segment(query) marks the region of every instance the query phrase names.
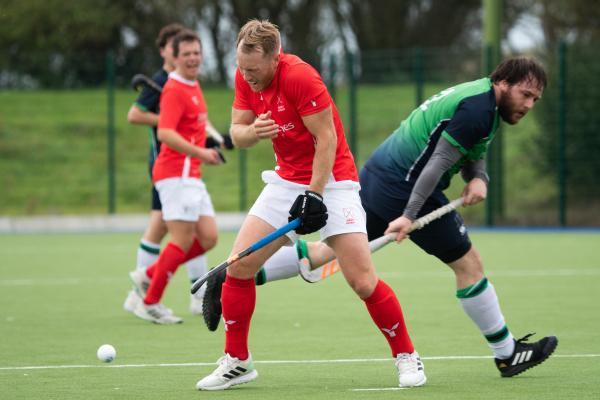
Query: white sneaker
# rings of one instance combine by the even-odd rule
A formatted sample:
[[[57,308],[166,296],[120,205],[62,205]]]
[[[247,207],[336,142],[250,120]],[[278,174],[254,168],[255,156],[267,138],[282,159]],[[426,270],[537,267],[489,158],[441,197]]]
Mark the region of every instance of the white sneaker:
[[[137,293],[135,289],[131,289],[129,292],[127,297],[123,305],[124,310],[130,312],[134,312],[135,309],[138,303],[142,301],[142,299]]]
[[[130,278],[133,284],[135,289],[140,297],[144,298],[152,280],[147,276],[145,269],[136,269],[129,273]]]
[[[311,283],[315,283],[332,275],[339,271],[340,271],[339,266],[336,259],[312,270],[310,262],[307,258],[303,258],[298,261],[298,267],[300,276],[307,282]]]
[[[149,321],[153,322],[157,324],[178,324],[183,322],[184,320],[174,315],[172,311],[160,303],[150,305],[146,305],[143,301],[140,301],[134,310],[134,314],[140,318]]]
[[[250,382],[258,377],[258,373],[254,368],[251,355],[249,355],[248,359],[243,361],[226,354],[217,361],[218,366],[214,372],[197,382],[196,387],[199,390],[223,390],[232,386]]]
[[[398,370],[399,380],[399,387],[416,387],[424,385],[427,381],[424,371],[424,366],[418,354],[415,350],[413,353],[401,353],[397,355],[395,364]]]
[[[191,294],[190,301],[190,312],[194,315],[203,315],[203,299],[206,288],[206,284],[200,287],[200,288],[195,294]]]

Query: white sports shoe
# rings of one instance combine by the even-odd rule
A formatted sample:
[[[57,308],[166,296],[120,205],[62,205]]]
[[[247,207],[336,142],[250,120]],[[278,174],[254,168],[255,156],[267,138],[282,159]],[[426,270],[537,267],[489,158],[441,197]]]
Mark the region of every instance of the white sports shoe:
[[[143,301],[140,301],[134,310],[134,314],[140,318],[149,321],[153,322],[157,324],[162,324],[166,325],[171,324],[178,324],[183,322],[183,319],[174,315],[172,311],[160,303],[150,305],[146,305]]]
[[[138,295],[135,289],[131,289],[128,293],[128,295],[123,305],[124,310],[130,312],[134,312],[135,309],[138,303],[142,301],[141,297]]]
[[[399,387],[416,387],[424,385],[427,381],[424,371],[424,366],[418,354],[415,350],[413,353],[401,353],[397,355],[395,364],[398,370],[399,380]]]
[[[204,294],[206,289],[206,285],[204,285],[200,287],[200,288],[195,294],[191,294],[190,301],[190,312],[194,315],[203,315],[203,302]]]
[[[151,281],[147,275],[145,269],[136,269],[129,273],[130,278],[133,284],[135,289],[140,297],[144,297],[150,285]]]
[[[243,361],[226,354],[217,361],[218,366],[214,372],[197,382],[196,387],[199,390],[223,390],[232,386],[250,382],[258,377],[258,373],[254,368],[251,355],[249,355],[248,359]]]

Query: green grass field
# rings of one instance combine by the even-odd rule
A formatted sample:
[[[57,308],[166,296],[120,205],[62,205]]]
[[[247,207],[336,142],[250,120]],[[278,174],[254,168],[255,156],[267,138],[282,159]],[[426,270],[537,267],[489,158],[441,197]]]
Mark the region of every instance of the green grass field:
[[[105,89],[63,91],[0,91],[0,185],[6,189],[0,201],[0,215],[26,215],[106,213],[108,209],[107,138],[107,102]],[[506,168],[506,223],[513,224],[523,223],[548,225],[556,222],[555,200],[556,194],[554,177],[539,174],[529,148],[543,132],[539,132],[536,115],[531,115],[517,126],[504,129],[506,149],[506,165],[519,168]],[[125,114],[137,95],[129,90],[117,90],[115,97],[116,151],[116,208],[118,213],[147,212],[150,202],[150,185],[147,170],[148,128],[128,125]],[[358,88],[357,99],[358,143],[357,162],[360,167],[372,152],[400,123],[414,107],[414,85],[362,85]],[[240,169],[239,152],[226,152],[228,163],[221,167],[206,167],[204,176],[217,211],[236,211],[240,209]],[[264,142],[247,151],[247,187],[246,208],[262,189],[259,171],[274,168],[274,158],[270,143]],[[222,132],[228,129],[233,92],[230,88],[206,87],[205,92],[211,119]],[[343,121],[349,124],[348,93],[341,87],[337,92],[337,102]],[[470,223],[483,224],[485,207],[466,210],[465,216]],[[426,85],[425,96],[430,96],[449,84]],[[459,178],[452,193],[459,193],[462,186]]]
[[[386,342],[372,324],[364,306],[346,286],[340,275],[312,286],[296,278],[259,287],[250,343],[260,376],[257,381],[220,393],[200,393],[194,390],[195,382],[214,368],[212,364],[221,354],[223,342],[222,326],[215,334],[207,331],[200,319],[189,314],[187,273],[181,269],[168,288],[165,303],[186,319],[181,326],[155,326],[121,310],[128,287],[127,273],[134,263],[138,234],[38,235],[0,236],[0,383],[2,399],[196,399],[200,398],[289,399],[562,399],[598,399],[600,366],[600,320],[597,313],[600,302],[600,264],[594,252],[600,238],[598,233],[520,233],[474,232],[472,236],[484,258],[488,276],[497,289],[509,328],[518,337],[537,331],[536,339],[548,334],[557,334],[560,343],[554,357],[516,378],[500,379],[483,339],[457,304],[453,278],[449,270],[408,243],[383,249],[373,257],[381,276],[394,288],[402,304],[413,340],[424,361],[429,382],[423,388],[395,391],[397,380]],[[214,265],[224,259],[233,239],[233,233],[223,233],[219,246],[209,254],[209,264]],[[106,342],[117,347],[117,359],[107,366],[96,359],[96,348]]]

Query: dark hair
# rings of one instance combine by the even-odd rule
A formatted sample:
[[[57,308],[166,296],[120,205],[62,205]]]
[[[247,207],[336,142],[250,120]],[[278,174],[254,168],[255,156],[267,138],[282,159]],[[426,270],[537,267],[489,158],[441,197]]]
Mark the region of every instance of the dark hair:
[[[278,27],[267,20],[262,20],[252,19],[245,24],[240,30],[237,40],[236,47],[243,41],[242,48],[241,48],[244,53],[249,53],[258,50],[262,50],[263,55],[270,55],[277,54],[280,49],[280,33]]]
[[[163,27],[160,31],[155,42],[157,47],[160,49],[164,48],[169,40],[175,36],[181,31],[185,29],[183,25],[177,23],[173,23]]]
[[[173,47],[173,56],[178,58],[179,52],[179,44],[182,42],[192,42],[197,41],[201,47],[201,42],[199,36],[193,31],[188,29],[184,29],[177,34],[174,38],[172,43]]]
[[[521,57],[515,57],[502,61],[490,75],[490,79],[495,83],[502,81],[506,81],[511,86],[524,81],[536,82],[539,89],[544,89],[547,84],[547,80],[546,73],[542,65],[533,58]]]

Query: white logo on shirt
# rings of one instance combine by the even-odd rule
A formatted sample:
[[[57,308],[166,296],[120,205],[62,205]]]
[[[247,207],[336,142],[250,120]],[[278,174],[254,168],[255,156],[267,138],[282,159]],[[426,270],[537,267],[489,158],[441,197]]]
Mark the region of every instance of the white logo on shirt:
[[[293,130],[295,127],[295,125],[291,122],[289,122],[285,124],[279,126],[279,131],[283,133]]]
[[[317,104],[315,100],[311,100],[311,103],[314,108],[315,106],[316,108]]]
[[[199,100],[198,100],[197,96],[193,95],[191,99],[194,104],[197,105],[199,104]]]
[[[285,111],[285,107],[279,95],[277,98],[277,110],[278,112],[282,112]]]

